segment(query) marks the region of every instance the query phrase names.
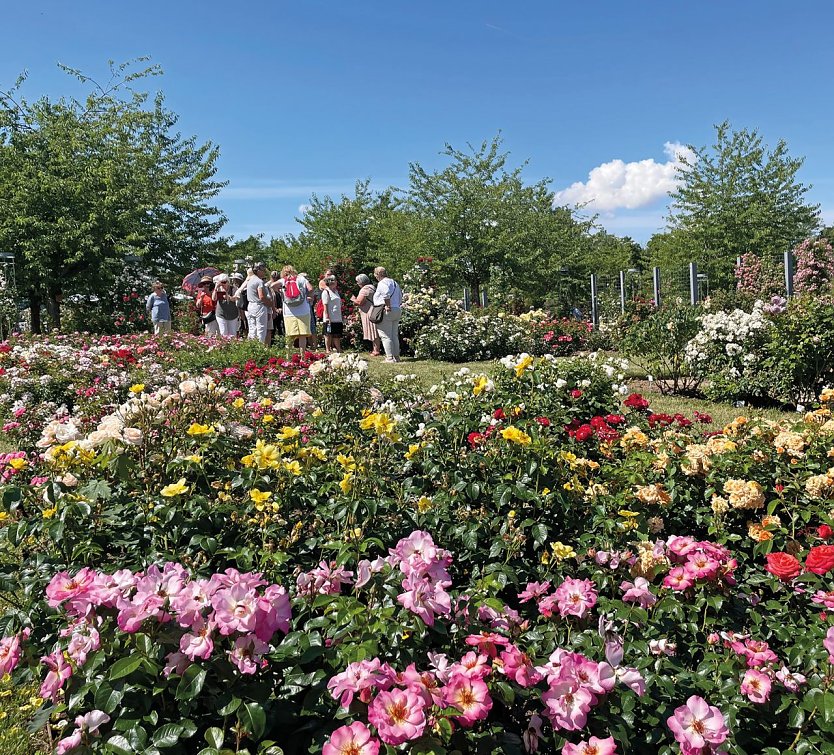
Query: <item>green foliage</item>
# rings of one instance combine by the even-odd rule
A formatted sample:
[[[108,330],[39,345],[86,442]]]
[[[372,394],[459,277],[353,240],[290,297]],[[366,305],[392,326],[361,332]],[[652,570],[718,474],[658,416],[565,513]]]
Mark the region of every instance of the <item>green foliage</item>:
[[[834,375],[834,302],[830,296],[806,296],[793,299],[788,303],[787,311],[773,318],[773,324],[767,349],[768,354],[763,367],[772,386],[772,395],[793,404],[806,404],[814,400],[825,386],[831,386]]]
[[[686,361],[685,350],[688,343],[700,330],[699,310],[681,302],[671,301],[644,317],[640,317],[626,330],[624,339],[620,342],[620,348],[636,364],[649,374],[658,378],[658,386],[663,394],[695,391],[701,381],[701,376],[691,374],[690,366]]]
[[[726,121],[716,126],[716,143],[709,147],[690,147],[692,155],[682,155],[679,171],[680,185],[672,195],[670,226],[686,255],[709,275],[712,286],[730,286],[735,258],[749,251],[762,255],[772,255],[790,248],[813,233],[819,222],[819,206],[807,203],[806,195],[810,187],[798,182],[797,175],[804,159],[791,157],[785,142],[781,139],[771,151],[767,149],[757,131],[734,131]]]
[[[156,66],[131,73],[129,64],[111,67],[111,80],[103,86],[75,70],[64,69],[90,88],[83,101],[42,97],[31,103],[17,95],[23,79],[10,91],[0,94],[0,246],[16,255],[19,289],[30,297],[35,331],[40,328],[40,303],[48,303],[54,325],[59,327],[61,298],[75,293],[107,295],[123,271],[127,257],[144,258],[146,271],[155,276],[169,275],[206,262],[210,251],[207,243],[221,228],[225,219],[209,202],[225,184],[214,180],[219,149],[210,143],[198,144],[195,137],[184,137],[175,131],[177,116],[165,108],[162,94],[151,99],[133,89],[134,83],[161,72]]]

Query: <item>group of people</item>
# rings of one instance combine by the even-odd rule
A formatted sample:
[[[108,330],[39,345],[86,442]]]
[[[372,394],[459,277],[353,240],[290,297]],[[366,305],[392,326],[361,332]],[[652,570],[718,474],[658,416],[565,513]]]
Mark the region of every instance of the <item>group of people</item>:
[[[256,262],[245,277],[240,273],[205,276],[198,283],[194,297],[194,308],[206,336],[231,338],[247,336],[270,346],[279,335],[285,337],[288,348],[298,348],[301,352],[317,347],[317,325],[321,322],[326,352],[340,351],[344,331],[343,300],[334,271],[327,269],[315,288],[306,274],[297,272],[291,264],[268,274],[265,262]],[[374,269],[374,283],[367,274],[356,275],[358,290],[350,299],[359,311],[364,339],[371,343],[371,356],[384,356],[387,362],[400,361],[399,326],[403,300],[402,290],[382,266]],[[145,304],[157,335],[171,331],[171,302],[160,281],[155,281]]]

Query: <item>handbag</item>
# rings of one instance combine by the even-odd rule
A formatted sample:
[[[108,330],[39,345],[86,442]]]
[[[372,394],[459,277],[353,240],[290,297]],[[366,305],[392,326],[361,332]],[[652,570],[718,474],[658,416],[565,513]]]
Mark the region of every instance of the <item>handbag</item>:
[[[383,318],[385,311],[385,307],[384,303],[379,305],[372,305],[368,312],[368,320],[372,323],[377,324],[381,322]]]
[[[216,320],[216,315],[215,311],[212,311],[206,315],[202,315],[200,319],[203,324],[208,324]]]

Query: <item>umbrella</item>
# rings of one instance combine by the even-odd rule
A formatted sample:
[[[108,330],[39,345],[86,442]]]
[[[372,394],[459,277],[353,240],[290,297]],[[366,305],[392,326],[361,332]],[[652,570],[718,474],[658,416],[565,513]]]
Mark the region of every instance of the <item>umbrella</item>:
[[[181,288],[190,293],[195,290],[201,278],[205,276],[213,277],[221,272],[212,266],[195,270],[185,276],[182,281]]]

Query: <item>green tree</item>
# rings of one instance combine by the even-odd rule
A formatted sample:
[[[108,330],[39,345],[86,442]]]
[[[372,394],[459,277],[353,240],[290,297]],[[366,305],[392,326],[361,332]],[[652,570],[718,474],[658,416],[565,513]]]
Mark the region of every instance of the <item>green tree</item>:
[[[507,170],[508,153],[501,153],[500,135],[476,148],[470,145],[468,151],[458,150],[447,144],[441,154],[449,159],[449,164],[441,170],[429,172],[418,163],[410,163],[409,203],[425,222],[431,254],[440,262],[449,281],[462,282],[470,287],[476,301],[483,285],[489,282],[494,271],[505,272],[519,269],[521,260],[530,253],[531,234],[529,225],[525,225],[531,216],[546,217],[552,213],[552,199],[546,179],[529,186],[524,184],[521,174],[526,164]]]
[[[46,303],[55,327],[60,327],[60,301],[67,292],[106,293],[125,268],[126,259],[142,258],[143,268],[153,275],[172,275],[204,261],[226,218],[209,202],[225,184],[214,180],[219,149],[210,143],[201,144],[174,131],[178,117],[165,108],[162,94],[150,101],[147,94],[134,90],[135,82],[162,72],[155,66],[132,72],[130,63],[117,66],[110,63],[111,80],[104,86],[75,70],[63,68],[90,90],[83,100],[62,98],[55,102],[44,96],[31,103],[18,95],[25,78],[21,77],[10,91],[0,92],[0,247],[15,254],[21,290],[29,295],[34,331],[40,332],[40,304]]]
[[[757,131],[734,131],[726,121],[716,126],[716,142],[712,147],[691,148],[692,156],[683,155],[679,169],[680,185],[672,195],[669,220],[670,228],[681,233],[689,258],[707,272],[714,285],[726,286],[731,284],[734,260],[746,251],[764,255],[782,252],[813,233],[819,222],[819,206],[807,203],[806,195],[810,187],[798,182],[797,173],[805,160],[790,156],[785,142],[781,140],[769,152]]]

